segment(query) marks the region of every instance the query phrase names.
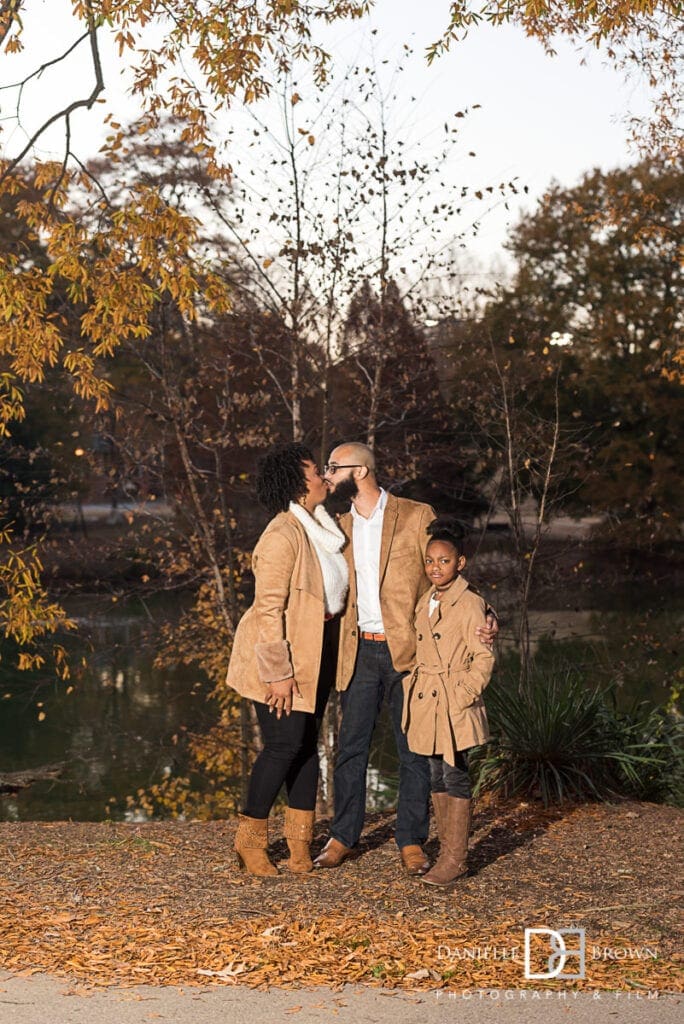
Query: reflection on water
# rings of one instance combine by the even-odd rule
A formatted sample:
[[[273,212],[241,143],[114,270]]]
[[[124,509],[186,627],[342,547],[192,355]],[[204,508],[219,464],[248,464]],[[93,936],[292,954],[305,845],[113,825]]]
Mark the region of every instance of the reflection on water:
[[[100,820],[108,816],[125,817],[125,797],[183,767],[180,740],[186,731],[208,727],[212,711],[205,699],[208,687],[200,672],[191,668],[159,669],[153,667],[154,653],[143,641],[150,623],[149,611],[136,604],[108,606],[105,615],[100,599],[67,603],[67,610],[78,622],[80,635],[69,642],[73,670],[72,691],[47,676],[19,674],[3,681],[3,690],[12,695],[0,705],[0,771],[16,771],[56,763],[65,764],[60,779],[36,783],[17,794],[0,796],[0,820]],[[177,609],[158,605],[152,609],[158,621],[168,621],[177,615]],[[80,665],[81,657],[86,657],[86,667]]]
[[[534,640],[532,648],[536,663],[550,672],[571,668],[583,675],[588,685],[613,688],[618,705],[626,709],[638,702],[645,701],[661,706],[670,700],[673,689],[680,690],[684,679],[681,654],[683,614],[673,599],[663,600],[661,607],[629,612],[617,611],[562,613],[552,612],[536,613],[531,618]],[[504,637],[502,658],[506,658],[507,646]],[[514,654],[514,646],[509,644],[508,655]]]
[[[101,820],[107,816],[132,819],[125,802],[126,796],[185,770],[182,739],[186,732],[208,729],[217,710],[206,702],[207,682],[194,668],[154,669],[154,649],[145,639],[150,627],[174,620],[179,608],[160,602],[143,606],[134,602],[115,604],[99,598],[68,603],[67,611],[79,621],[79,636],[70,640],[74,667],[73,693],[47,675],[3,676],[2,692],[11,695],[0,702],[0,773],[64,762],[62,778],[36,784],[17,794],[0,795],[0,820]],[[592,611],[568,595],[534,612],[531,619],[536,660],[554,673],[560,664],[572,664],[591,685],[616,683],[622,704],[646,699],[658,704],[667,702],[672,685],[681,686],[681,605],[662,589],[648,593],[627,588],[605,595]],[[396,754],[388,716],[383,711],[376,731],[368,777],[369,808],[392,806],[396,800],[397,773]],[[501,611],[502,662],[514,652],[515,620]],[[86,668],[77,668],[82,654],[87,658]]]

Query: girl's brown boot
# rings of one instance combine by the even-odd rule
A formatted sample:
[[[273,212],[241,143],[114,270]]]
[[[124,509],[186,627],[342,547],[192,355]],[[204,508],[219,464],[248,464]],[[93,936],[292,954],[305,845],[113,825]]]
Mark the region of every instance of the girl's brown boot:
[[[440,854],[434,866],[420,879],[427,884],[440,887],[449,886],[459,878],[467,874],[467,854],[471,812],[471,800],[447,795],[447,801],[444,806],[443,830],[440,834]]]

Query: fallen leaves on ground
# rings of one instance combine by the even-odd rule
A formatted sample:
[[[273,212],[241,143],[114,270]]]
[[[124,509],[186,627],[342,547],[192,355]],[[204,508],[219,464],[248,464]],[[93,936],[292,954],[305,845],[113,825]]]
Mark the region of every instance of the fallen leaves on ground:
[[[0,825],[0,965],[16,973],[49,972],[91,984],[237,984],[291,988],[358,983],[408,990],[543,987],[681,991],[681,962],[676,951],[678,920],[673,882],[681,811],[634,803],[609,806],[590,804],[555,812],[524,804],[479,808],[470,852],[474,874],[449,891],[433,890],[402,872],[392,838],[390,816],[375,816],[366,829],[358,857],[335,870],[261,880],[241,874],[231,855],[233,822],[124,824],[30,823]],[[525,982],[523,972],[524,927],[585,927],[588,963],[585,982]],[[273,845],[276,860],[287,855],[282,839]]]

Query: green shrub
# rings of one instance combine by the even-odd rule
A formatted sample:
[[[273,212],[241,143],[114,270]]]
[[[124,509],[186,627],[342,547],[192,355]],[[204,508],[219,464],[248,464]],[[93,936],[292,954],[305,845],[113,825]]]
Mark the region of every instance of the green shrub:
[[[627,750],[643,750],[646,754],[620,767],[628,794],[644,800],[672,803],[680,806],[684,805],[684,730],[681,715],[674,709],[654,708],[645,702],[640,702],[627,712],[614,711],[617,727],[617,734]]]
[[[488,745],[472,752],[471,765],[476,782],[475,792],[493,791],[506,795],[540,797],[546,805],[570,800],[601,799],[630,796],[642,799],[682,802],[682,722],[669,712],[641,704],[627,712],[617,710],[612,689],[589,688],[578,675],[567,670],[550,675],[534,672],[528,686],[520,693],[516,683],[497,676],[485,693],[492,738]]]

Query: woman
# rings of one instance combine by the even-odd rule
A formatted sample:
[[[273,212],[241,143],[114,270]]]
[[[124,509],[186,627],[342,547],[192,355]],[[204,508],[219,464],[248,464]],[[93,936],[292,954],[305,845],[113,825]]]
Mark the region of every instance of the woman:
[[[317,743],[320,724],[335,675],[339,619],[348,588],[348,569],[341,553],[346,538],[321,505],[328,492],[310,451],[299,443],[280,445],[262,459],[257,476],[257,498],[274,516],[257,543],[251,560],[255,583],[255,600],[237,627],[226,683],[254,703],[264,745],[253,766],[246,803],[239,821],[234,847],[241,863],[249,873],[262,876],[278,875],[278,871],[267,855],[269,814],[283,783],[288,797],[284,831],[291,855],[286,865],[291,871],[306,872],[313,868],[308,845],[312,837],[318,777]]]

